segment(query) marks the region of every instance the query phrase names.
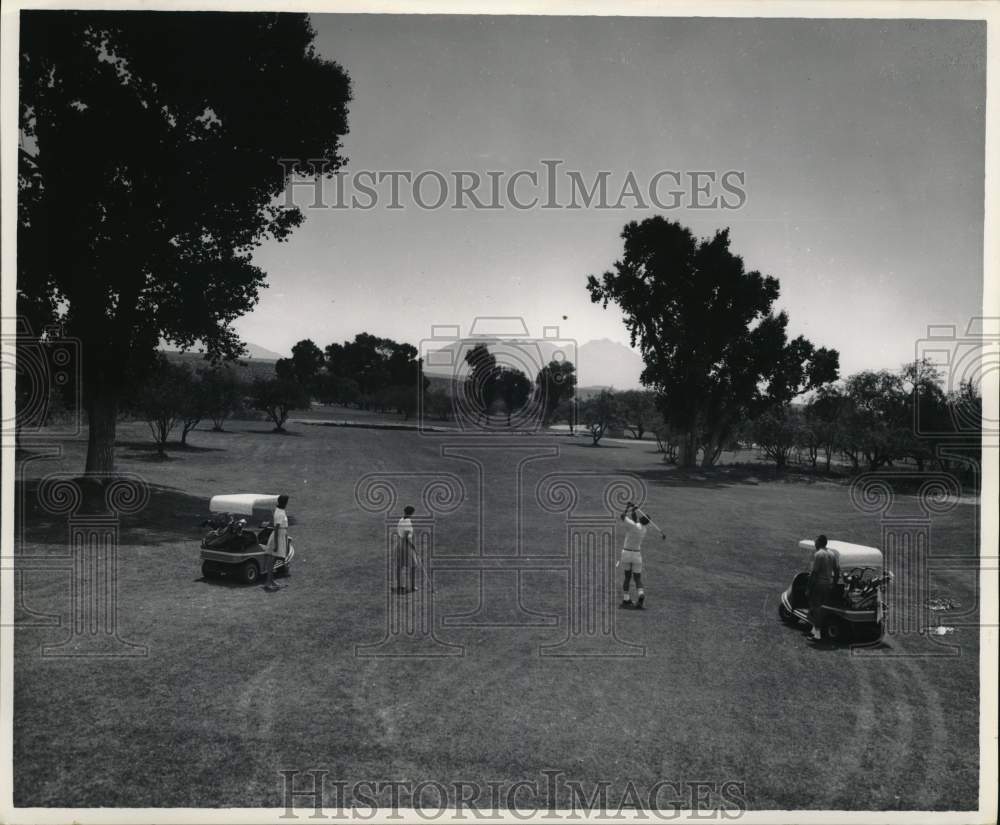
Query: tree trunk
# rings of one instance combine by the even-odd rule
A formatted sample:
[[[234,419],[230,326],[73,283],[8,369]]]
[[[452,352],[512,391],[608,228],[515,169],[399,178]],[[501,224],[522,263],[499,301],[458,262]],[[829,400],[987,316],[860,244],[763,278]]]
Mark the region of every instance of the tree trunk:
[[[702,468],[710,468],[714,466],[721,455],[722,449],[721,445],[714,443],[704,444],[701,464]]]
[[[680,439],[678,447],[678,466],[685,468],[692,468],[696,466],[697,450],[697,446],[694,435],[690,433],[686,433]]]
[[[113,474],[115,466],[115,443],[118,406],[116,396],[100,387],[93,394],[87,405],[88,427],[88,445],[85,471],[87,475]]]

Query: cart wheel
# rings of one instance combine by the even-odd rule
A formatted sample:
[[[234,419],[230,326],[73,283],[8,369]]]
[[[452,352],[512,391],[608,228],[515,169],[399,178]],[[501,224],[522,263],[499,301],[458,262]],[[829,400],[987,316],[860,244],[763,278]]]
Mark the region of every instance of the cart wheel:
[[[248,560],[238,568],[238,576],[239,580],[247,584],[255,584],[259,577],[259,569],[254,561]]]
[[[779,601],[778,612],[780,618],[783,622],[793,624],[797,623],[797,620],[793,614],[785,607],[783,602]]]
[[[288,563],[284,563],[279,569],[275,571],[274,575],[277,577],[286,577],[290,576],[290,566]]]
[[[850,633],[850,629],[846,623],[839,621],[832,621],[826,627],[825,632],[828,639],[835,642],[842,642],[848,640]]]
[[[213,578],[216,574],[216,569],[214,565],[210,562],[204,561],[201,566],[201,570],[203,578]]]

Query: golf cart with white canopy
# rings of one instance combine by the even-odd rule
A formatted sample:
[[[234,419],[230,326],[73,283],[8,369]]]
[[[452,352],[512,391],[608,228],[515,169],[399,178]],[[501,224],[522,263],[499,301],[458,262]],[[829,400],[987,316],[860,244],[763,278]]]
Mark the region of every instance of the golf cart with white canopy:
[[[884,570],[883,554],[878,548],[832,540],[826,545],[836,558],[836,577],[826,603],[822,606],[825,636],[832,640],[876,641],[883,636],[887,609],[885,589],[892,575]],[[781,595],[779,603],[779,617],[789,624],[805,623],[811,625],[807,588],[810,572],[804,571],[796,574],[791,584]],[[813,540],[801,540],[798,545],[802,551],[815,551]]]
[[[202,524],[212,528],[201,542],[202,575],[207,579],[217,575],[226,575],[244,583],[253,584],[265,573],[268,553],[267,544],[273,530],[271,519],[278,500],[278,495],[245,494],[214,495],[209,504],[210,512],[217,515]],[[286,557],[274,559],[274,575],[287,574],[294,555],[292,540],[288,536]]]

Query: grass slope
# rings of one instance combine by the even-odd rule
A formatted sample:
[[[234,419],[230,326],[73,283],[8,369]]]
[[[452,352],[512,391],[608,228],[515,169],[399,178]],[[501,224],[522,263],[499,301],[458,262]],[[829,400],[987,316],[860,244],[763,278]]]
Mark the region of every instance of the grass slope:
[[[565,554],[565,517],[542,510],[534,500],[535,485],[546,472],[636,472],[647,484],[650,510],[668,536],[647,538],[647,611],[616,613],[620,638],[645,647],[645,657],[613,660],[541,658],[537,647],[560,639],[561,627],[470,628],[442,626],[442,617],[474,610],[479,592],[475,573],[441,572],[436,579],[435,613],[440,639],[465,646],[465,656],[445,659],[357,658],[355,646],[380,641],[386,617],[384,521],[356,504],[353,486],[365,472],[451,472],[463,479],[470,498],[435,524],[435,554],[458,556],[477,553],[481,517],[488,553],[516,552],[513,524],[518,498],[508,483],[525,451],[498,449],[485,452],[483,471],[490,486],[482,496],[474,464],[440,455],[441,441],[407,432],[300,426],[287,436],[273,435],[261,422],[230,422],[228,433],[194,432],[191,448],[156,462],[137,424],[121,432],[120,469],[144,474],[154,487],[147,511],[122,523],[119,586],[120,635],[150,647],[147,659],[58,660],[39,654],[66,631],[21,626],[16,633],[14,792],[17,806],[279,806],[281,769],[325,769],[341,780],[542,780],[541,770],[554,769],[585,785],[607,780],[618,793],[630,780],[646,790],[657,781],[738,781],[749,808],[946,809],[974,807],[978,791],[978,638],[972,629],[959,629],[956,657],[855,656],[846,648],[810,649],[801,633],[776,620],[777,596],[806,561],[796,541],[819,532],[862,543],[880,543],[879,521],[852,509],[844,485],[757,480],[724,468],[692,477],[664,468],[648,443],[612,444],[594,449],[566,439],[535,438],[533,444],[558,448],[558,458],[527,463],[521,496],[526,554]],[[212,493],[288,491],[298,558],[288,588],[277,594],[201,580],[198,560],[199,524]],[[82,469],[85,438],[63,442],[63,456],[22,455],[19,501],[24,506],[18,553],[65,553],[66,525],[37,507],[37,479],[48,472]],[[965,504],[933,520],[934,553],[976,555],[976,506]],[[67,618],[69,575],[28,571],[24,576],[24,606]],[[567,574],[554,571],[528,576],[523,601],[565,623]],[[933,586],[970,608],[976,604],[971,576],[935,575]],[[894,652],[917,651],[920,640],[901,638],[888,642]],[[420,492],[403,480],[404,497]]]

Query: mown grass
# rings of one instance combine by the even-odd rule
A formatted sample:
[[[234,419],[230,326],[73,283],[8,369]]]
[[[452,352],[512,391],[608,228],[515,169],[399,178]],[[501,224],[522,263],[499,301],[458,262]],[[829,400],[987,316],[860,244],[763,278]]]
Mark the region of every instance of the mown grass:
[[[776,618],[778,594],[806,563],[797,541],[823,531],[836,538],[879,545],[880,521],[852,508],[844,484],[722,469],[688,474],[665,467],[647,442],[592,448],[561,438],[534,437],[532,445],[557,448],[559,456],[526,464],[521,495],[496,480],[480,495],[476,466],[441,454],[442,440],[405,432],[293,425],[296,438],[271,435],[257,422],[230,422],[225,433],[194,432],[189,451],[171,450],[167,461],[151,463],[139,425],[127,425],[120,436],[120,469],[140,473],[153,485],[150,505],[120,525],[119,611],[121,636],[150,648],[146,659],[56,659],[40,655],[40,645],[56,643],[67,631],[20,626],[15,636],[14,803],[23,806],[279,806],[281,769],[328,769],[331,779],[514,781],[557,769],[586,787],[605,779],[619,793],[629,781],[646,790],[659,780],[741,782],[749,808],[956,809],[975,807],[978,791],[978,638],[974,627],[961,627],[947,642],[961,646],[957,656],[853,655],[846,647],[813,648]],[[620,638],[645,648],[645,656],[625,659],[557,659],[538,655],[565,632],[567,574],[557,570],[526,576],[524,604],[557,619],[560,626],[479,628],[443,626],[442,617],[474,610],[479,593],[476,573],[442,572],[434,579],[437,636],[464,649],[463,657],[441,659],[358,658],[355,647],[380,641],[385,631],[385,522],[355,502],[354,485],[364,473],[442,473],[461,477],[469,496],[455,511],[435,521],[435,555],[476,555],[480,540],[488,553],[516,553],[515,511],[524,513],[522,553],[559,557],[567,551],[565,515],[542,510],[534,499],[535,484],[548,472],[634,473],[646,483],[649,509],[668,537],[647,539],[647,611],[616,613]],[[212,493],[287,491],[298,558],[288,588],[277,594],[200,579],[198,526]],[[83,468],[84,439],[63,441],[61,458],[24,453],[18,490],[24,505],[18,553],[64,553],[66,523],[41,511],[33,497],[38,477]],[[932,520],[934,554],[976,556],[977,507],[964,504]],[[69,575],[29,571],[24,577],[24,606],[68,619]],[[975,581],[968,573],[936,573],[931,585],[975,613]],[[486,479],[510,479],[525,451],[497,449],[482,454]],[[925,639],[890,638],[883,653],[926,653]],[[398,484],[420,509],[418,483],[412,475]],[[489,578],[485,587],[502,590],[510,581]],[[512,592],[496,592],[498,603],[511,604]]]

